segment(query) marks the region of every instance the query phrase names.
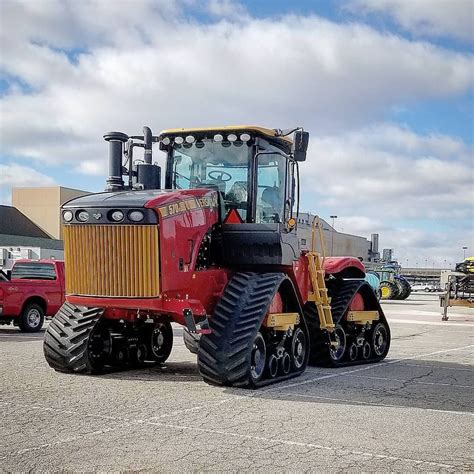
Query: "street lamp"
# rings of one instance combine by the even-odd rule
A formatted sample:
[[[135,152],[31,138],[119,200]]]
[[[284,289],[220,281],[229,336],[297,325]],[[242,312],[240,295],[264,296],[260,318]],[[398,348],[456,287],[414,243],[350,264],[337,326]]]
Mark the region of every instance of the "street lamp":
[[[462,247],[463,251],[463,260],[465,260],[466,256],[466,250],[469,248],[466,246],[464,246]]]
[[[331,242],[331,256],[333,256],[334,250],[334,233],[335,229],[334,224],[335,226],[335,219],[339,216],[335,215],[331,215],[330,218],[332,219],[332,223]]]

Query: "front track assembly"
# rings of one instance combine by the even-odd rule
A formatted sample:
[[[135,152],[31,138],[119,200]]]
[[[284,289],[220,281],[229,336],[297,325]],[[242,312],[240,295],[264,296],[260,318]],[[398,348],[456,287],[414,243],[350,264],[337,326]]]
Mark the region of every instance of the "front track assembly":
[[[298,376],[306,369],[309,353],[309,334],[292,283],[284,273],[236,273],[227,285],[210,322],[212,333],[201,337],[198,354],[199,371],[206,382],[217,385],[255,388]],[[278,291],[285,303],[284,310],[294,312],[301,315],[297,324],[285,331],[277,331],[264,325],[264,320],[268,313],[271,303]]]
[[[147,362],[163,362],[167,359],[171,352],[173,341],[173,334],[170,322],[166,320],[141,320],[134,323],[129,323],[101,318],[104,310],[97,308],[89,308],[81,306],[76,306],[65,302],[51,322],[45,333],[43,349],[46,359],[49,365],[57,371],[89,374],[102,372],[106,370],[119,370],[142,366]]]

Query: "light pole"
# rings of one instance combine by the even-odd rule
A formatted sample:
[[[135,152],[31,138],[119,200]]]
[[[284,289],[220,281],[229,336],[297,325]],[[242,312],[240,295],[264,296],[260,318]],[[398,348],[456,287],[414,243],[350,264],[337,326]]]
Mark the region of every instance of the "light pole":
[[[462,247],[463,251],[463,260],[465,260],[466,256],[466,250],[469,248],[466,246],[464,246]]]
[[[334,250],[334,235],[335,229],[334,224],[335,226],[335,219],[339,216],[335,215],[331,215],[330,218],[332,219],[332,223],[331,242],[331,256],[333,256]]]

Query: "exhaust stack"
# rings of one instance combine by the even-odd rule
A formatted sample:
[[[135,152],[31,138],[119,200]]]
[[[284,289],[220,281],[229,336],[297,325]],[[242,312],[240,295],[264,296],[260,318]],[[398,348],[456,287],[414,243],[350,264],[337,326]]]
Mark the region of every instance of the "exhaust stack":
[[[107,180],[107,185],[105,191],[110,192],[121,191],[125,189],[124,182],[122,176],[122,165],[123,147],[124,143],[128,141],[129,137],[125,134],[120,132],[110,132],[103,137],[109,144],[109,176]]]

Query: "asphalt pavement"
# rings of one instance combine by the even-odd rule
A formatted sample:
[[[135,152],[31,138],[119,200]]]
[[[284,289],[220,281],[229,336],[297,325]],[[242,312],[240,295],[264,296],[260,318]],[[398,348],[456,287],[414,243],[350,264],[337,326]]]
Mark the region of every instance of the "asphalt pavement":
[[[0,327],[0,471],[153,471],[168,472],[249,470],[261,472],[304,471],[450,472],[474,469],[470,438],[473,432],[473,360],[474,312],[467,309],[449,309],[450,321],[442,322],[437,296],[432,294],[413,294],[408,300],[383,303],[392,331],[392,347],[386,360],[380,363],[339,369],[309,367],[302,377],[254,391],[214,387],[204,383],[197,372],[196,358],[183,346],[180,329],[176,327],[173,353],[166,365],[100,376],[82,376],[57,373],[47,366],[42,353],[42,334],[26,335],[11,327]]]

